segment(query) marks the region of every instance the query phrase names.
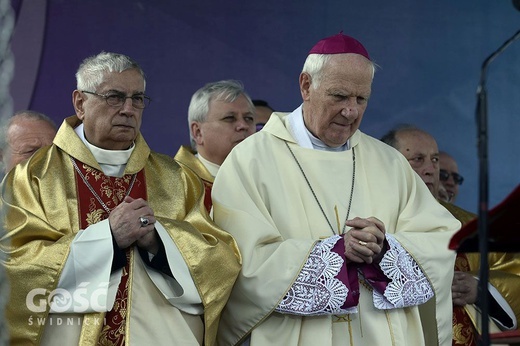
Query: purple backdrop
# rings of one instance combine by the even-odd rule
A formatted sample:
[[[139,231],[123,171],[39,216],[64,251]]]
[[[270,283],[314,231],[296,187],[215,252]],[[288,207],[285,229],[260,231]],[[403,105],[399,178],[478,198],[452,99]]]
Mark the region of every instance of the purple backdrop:
[[[11,45],[17,62],[11,89],[15,110],[28,108],[44,112],[60,123],[64,117],[73,114],[71,97],[75,84],[74,72],[84,58],[104,50],[127,54],[140,62],[147,75],[147,92],[154,101],[145,112],[142,131],[153,150],[173,155],[181,144],[188,143],[187,109],[192,93],[208,81],[232,78],[241,80],[252,97],[265,99],[278,110],[291,111],[300,104],[298,77],[307,52],[318,39],[342,31],[362,41],[379,67],[374,81],[373,95],[361,127],[365,132],[378,138],[391,127],[402,122],[413,123],[432,133],[441,147],[455,156],[465,180],[457,205],[476,212],[478,193],[478,163],[475,120],[476,92],[482,61],[520,28],[520,14],[509,1],[472,0],[421,2],[410,0],[391,2],[381,0],[353,1],[303,1],[266,0],[257,2],[245,1],[171,1],[149,0],[144,1],[11,0],[17,16],[16,31]],[[516,42],[492,64],[488,72],[490,180],[490,205],[498,204],[520,181],[520,97],[520,42]]]

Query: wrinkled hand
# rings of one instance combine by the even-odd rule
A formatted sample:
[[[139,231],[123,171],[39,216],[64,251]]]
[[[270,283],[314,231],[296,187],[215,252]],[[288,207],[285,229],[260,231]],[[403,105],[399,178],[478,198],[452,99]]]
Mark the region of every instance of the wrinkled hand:
[[[465,272],[455,271],[453,280],[452,285],[452,295],[453,305],[458,306],[464,306],[467,304],[473,304],[477,301],[478,289],[478,280],[470,274]]]
[[[384,254],[383,249],[385,237],[385,227],[383,223],[375,217],[363,218],[356,218],[346,221],[346,225],[352,227],[344,236],[345,248],[345,256],[348,262],[363,263],[371,264],[380,260]]]
[[[153,210],[149,207],[148,202],[140,198],[135,200],[132,197],[126,196],[122,203],[115,207],[109,215],[109,222],[112,233],[119,247],[124,249],[135,243],[140,247],[155,255],[159,248],[158,238],[154,225],[156,221]],[[149,225],[141,227],[140,217],[146,217],[149,221]]]

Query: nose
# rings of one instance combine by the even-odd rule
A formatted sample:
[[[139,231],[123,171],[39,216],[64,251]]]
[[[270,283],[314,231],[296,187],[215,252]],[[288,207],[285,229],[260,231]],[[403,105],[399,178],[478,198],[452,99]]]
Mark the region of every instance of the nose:
[[[127,116],[133,116],[135,113],[136,109],[132,104],[132,99],[130,98],[126,98],[121,106],[121,108],[120,113]]]
[[[248,131],[253,130],[253,125],[255,124],[245,121],[247,120],[243,118],[239,118],[237,121],[236,126],[236,130],[239,131]]]
[[[355,98],[349,98],[345,103],[345,104],[341,112],[341,115],[347,118],[352,118],[357,117],[358,113],[358,109],[355,103]]]
[[[447,180],[443,181],[443,184],[447,186],[454,187],[456,184],[454,179],[452,175],[450,174]]]
[[[439,174],[439,170],[438,165],[434,162],[430,160],[426,160],[423,169],[424,174],[429,175],[434,175],[437,171],[437,175]]]

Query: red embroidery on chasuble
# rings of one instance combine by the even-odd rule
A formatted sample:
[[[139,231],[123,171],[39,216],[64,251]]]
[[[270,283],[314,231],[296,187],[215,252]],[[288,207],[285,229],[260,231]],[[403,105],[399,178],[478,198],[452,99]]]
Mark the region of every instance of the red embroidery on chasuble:
[[[468,314],[464,308],[457,306],[453,306],[453,339],[452,345],[477,346],[477,333]],[[466,272],[470,271],[469,261],[464,253],[458,253],[455,262],[455,271],[459,271]]]
[[[211,192],[213,183],[203,180],[205,192],[204,199],[204,204],[208,213],[209,213],[212,207],[212,205]]]
[[[133,180],[134,175],[126,175],[120,178],[107,176],[101,172],[91,167],[76,161],[78,168],[83,175],[84,179],[88,182],[94,191],[110,211],[122,202],[127,195],[135,199],[140,198],[147,199],[144,170],[141,170]],[[113,308],[105,314],[105,318],[98,345],[125,345],[125,340],[126,320],[128,309],[128,279],[130,272],[130,267],[132,247],[126,249],[127,264],[122,271],[121,281],[118,287],[116,298]],[[97,223],[108,218],[109,214],[91,191],[81,176],[80,176],[76,170],[75,175],[77,185],[78,199],[78,208],[80,224],[81,229],[85,229],[90,225]]]

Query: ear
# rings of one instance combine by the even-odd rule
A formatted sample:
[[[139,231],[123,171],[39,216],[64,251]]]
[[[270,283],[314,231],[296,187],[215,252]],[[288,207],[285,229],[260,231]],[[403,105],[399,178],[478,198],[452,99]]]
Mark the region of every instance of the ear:
[[[309,74],[305,72],[300,73],[299,81],[300,89],[303,101],[308,101],[310,97],[310,90],[312,82],[311,78]]]
[[[72,100],[75,111],[78,118],[83,121],[85,115],[84,106],[84,94],[78,90],[74,90],[72,94]]]
[[[195,141],[197,145],[198,146],[203,145],[204,141],[203,140],[203,136],[202,132],[201,123],[195,121],[190,124],[190,128],[191,134]]]

